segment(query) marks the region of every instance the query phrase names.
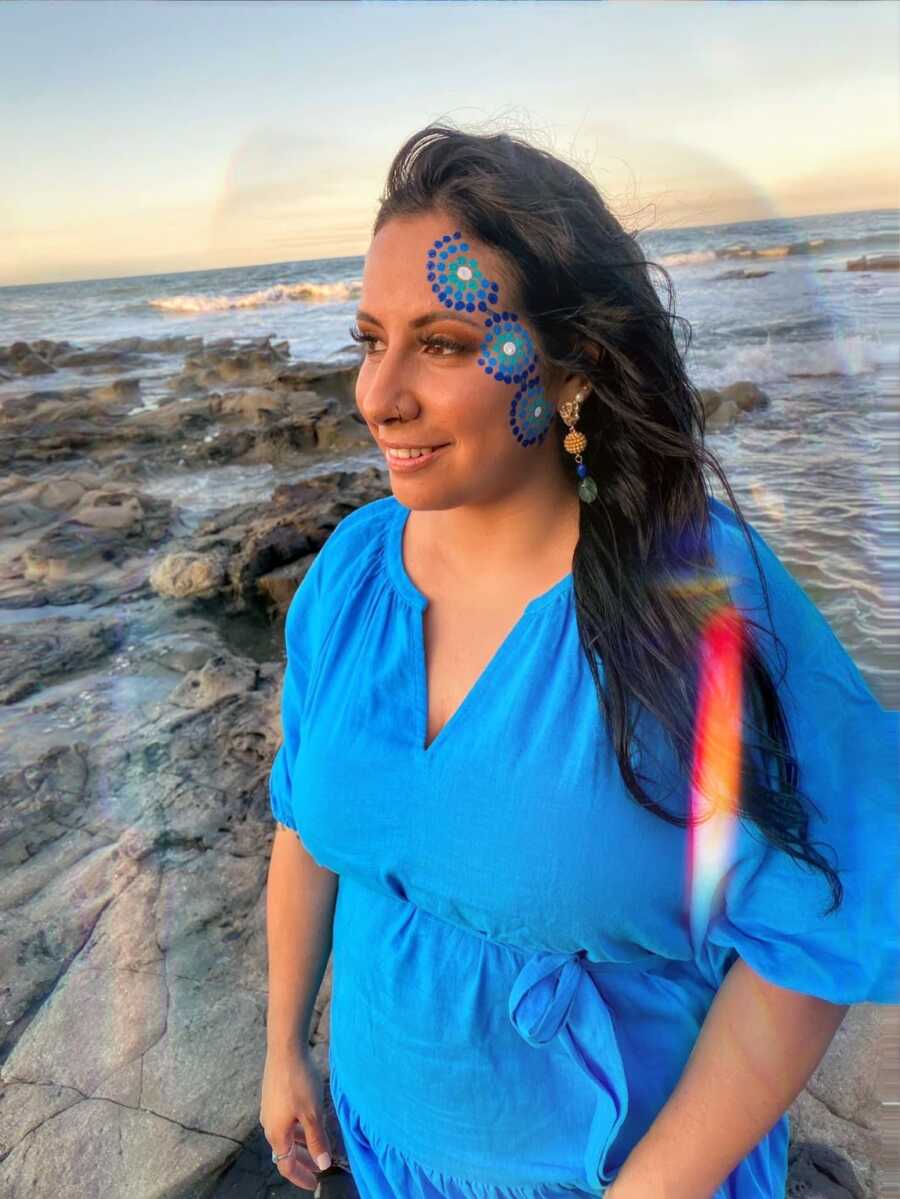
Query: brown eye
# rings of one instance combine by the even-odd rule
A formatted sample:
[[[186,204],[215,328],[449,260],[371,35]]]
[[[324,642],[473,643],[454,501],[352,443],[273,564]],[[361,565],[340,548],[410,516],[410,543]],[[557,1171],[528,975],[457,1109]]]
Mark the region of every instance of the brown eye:
[[[374,343],[380,340],[372,334],[363,333],[354,326],[349,327],[349,335],[356,343],[364,345],[366,354],[372,354]]]
[[[423,339],[422,344],[428,347],[434,347],[447,353],[439,353],[437,356],[441,357],[460,352],[466,348],[463,344],[448,337],[444,336],[435,335],[428,338]]]

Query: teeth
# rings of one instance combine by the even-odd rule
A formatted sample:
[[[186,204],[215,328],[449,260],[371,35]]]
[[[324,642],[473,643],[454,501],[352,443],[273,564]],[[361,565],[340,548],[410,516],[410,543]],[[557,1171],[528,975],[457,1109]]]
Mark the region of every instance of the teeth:
[[[390,456],[404,458],[414,458],[430,452],[434,447],[414,447],[416,448],[396,450],[388,448],[387,452]]]

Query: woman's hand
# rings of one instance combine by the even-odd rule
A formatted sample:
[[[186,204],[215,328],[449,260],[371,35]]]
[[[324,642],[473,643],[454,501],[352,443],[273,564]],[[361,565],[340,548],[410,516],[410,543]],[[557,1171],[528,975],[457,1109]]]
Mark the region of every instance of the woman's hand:
[[[319,1183],[315,1171],[327,1169],[331,1163],[330,1148],[325,1128],[323,1100],[323,1079],[309,1051],[299,1045],[295,1048],[274,1050],[271,1046],[267,1051],[261,1093],[260,1122],[267,1140],[278,1155],[291,1151],[290,1155],[275,1163],[280,1174],[299,1187],[314,1191]],[[327,1161],[320,1157],[327,1154]]]

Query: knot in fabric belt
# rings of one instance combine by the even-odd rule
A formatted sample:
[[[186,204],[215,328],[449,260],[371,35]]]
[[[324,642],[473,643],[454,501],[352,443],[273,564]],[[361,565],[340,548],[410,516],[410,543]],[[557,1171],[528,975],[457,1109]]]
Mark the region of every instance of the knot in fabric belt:
[[[545,952],[536,954],[529,959],[516,978],[510,993],[509,1012],[513,1024],[524,1039],[534,1045],[546,1044],[556,1036],[568,1018],[577,990],[581,982],[584,968],[581,964],[583,952],[573,954]]]
[[[593,1184],[610,1185],[622,1161],[607,1161],[610,1149],[625,1119],[628,1108],[627,1081],[612,1016],[595,973],[589,969],[585,952],[567,953],[542,951],[530,956],[514,980],[509,997],[509,1017],[520,1036],[531,1045],[541,1047],[558,1037],[596,1089],[597,1102],[585,1157],[587,1175]]]

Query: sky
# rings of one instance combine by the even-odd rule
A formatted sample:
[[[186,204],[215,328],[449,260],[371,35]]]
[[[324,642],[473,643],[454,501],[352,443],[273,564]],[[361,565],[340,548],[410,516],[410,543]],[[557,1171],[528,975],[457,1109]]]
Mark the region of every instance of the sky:
[[[536,0],[252,0],[64,0],[0,0],[0,156],[6,181],[0,192],[0,285],[110,277],[364,254],[388,163],[408,135],[435,120],[470,132],[513,132],[563,157],[591,177],[616,215],[660,228],[893,207],[900,203],[900,6],[892,0]]]

